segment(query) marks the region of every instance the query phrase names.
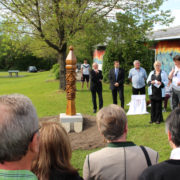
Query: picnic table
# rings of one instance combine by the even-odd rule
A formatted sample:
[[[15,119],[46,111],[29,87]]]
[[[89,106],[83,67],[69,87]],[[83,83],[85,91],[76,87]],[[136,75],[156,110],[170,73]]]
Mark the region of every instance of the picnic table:
[[[8,72],[10,77],[14,76],[13,75],[13,72],[17,78],[18,76],[19,70],[9,70]]]

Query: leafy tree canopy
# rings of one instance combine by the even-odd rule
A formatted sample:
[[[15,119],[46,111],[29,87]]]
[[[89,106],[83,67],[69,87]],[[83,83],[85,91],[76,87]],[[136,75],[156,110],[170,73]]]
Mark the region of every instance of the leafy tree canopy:
[[[166,17],[168,18],[170,12],[158,12],[159,8],[165,0],[30,0],[0,0],[1,8],[1,16],[5,19],[7,19],[9,23],[17,24],[19,28],[14,30],[14,32],[17,32],[21,35],[27,33],[34,37],[40,39],[46,43],[48,47],[50,47],[56,51],[58,55],[58,60],[60,64],[60,88],[65,90],[65,60],[66,56],[67,46],[72,40],[75,37],[79,34],[84,31],[87,26],[92,25],[98,24],[99,22],[103,22],[102,19],[111,16],[111,12],[114,10],[119,11],[126,14],[132,11],[132,15],[140,18],[138,23],[142,22],[140,21],[147,22],[151,19],[153,23],[161,21]],[[147,23],[142,23],[145,25]]]

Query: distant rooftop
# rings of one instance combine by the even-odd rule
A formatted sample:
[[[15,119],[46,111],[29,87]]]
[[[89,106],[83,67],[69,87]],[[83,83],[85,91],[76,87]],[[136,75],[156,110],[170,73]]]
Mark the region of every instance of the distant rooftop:
[[[148,35],[148,37],[149,39],[158,41],[159,40],[167,40],[176,39],[180,39],[180,26],[175,26],[177,27],[173,27],[165,29],[157,30],[152,33],[153,34]]]

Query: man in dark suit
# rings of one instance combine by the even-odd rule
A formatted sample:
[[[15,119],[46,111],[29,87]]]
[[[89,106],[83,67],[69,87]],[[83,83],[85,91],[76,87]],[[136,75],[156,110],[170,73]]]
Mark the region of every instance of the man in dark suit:
[[[119,95],[121,103],[121,107],[124,108],[124,69],[120,68],[119,67],[119,61],[114,61],[114,68],[110,70],[109,76],[110,84],[110,89],[112,90],[113,104],[117,104],[117,93],[118,91]]]
[[[93,109],[93,113],[96,113],[97,109],[96,97],[96,93],[98,94],[99,100],[99,108],[100,110],[103,106],[102,90],[102,81],[103,77],[102,75],[102,71],[98,70],[98,65],[97,63],[93,63],[93,68],[90,73],[90,80],[91,78],[90,84],[90,88],[92,95]]]
[[[169,159],[162,162],[158,164],[151,166],[144,170],[142,174],[140,175],[139,180],[180,180],[180,172],[179,174],[180,168],[180,123],[180,108],[176,108],[176,109],[172,111],[169,115],[166,120],[165,127],[166,125],[166,131],[169,143],[172,149],[171,154]]]

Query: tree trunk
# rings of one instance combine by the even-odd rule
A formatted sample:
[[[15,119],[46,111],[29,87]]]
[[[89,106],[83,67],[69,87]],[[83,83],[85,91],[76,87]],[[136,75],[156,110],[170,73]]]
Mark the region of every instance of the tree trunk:
[[[66,63],[66,54],[67,46],[68,45],[64,44],[62,49],[60,53],[59,51],[58,60],[59,65],[60,63],[60,72],[59,74],[60,84],[59,88],[62,90],[65,90],[66,88],[66,71],[65,67]]]

